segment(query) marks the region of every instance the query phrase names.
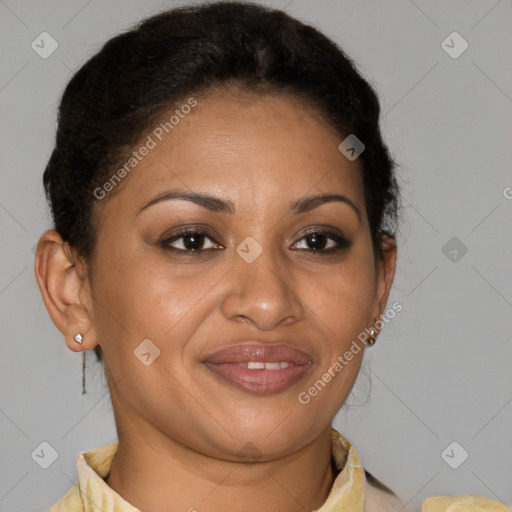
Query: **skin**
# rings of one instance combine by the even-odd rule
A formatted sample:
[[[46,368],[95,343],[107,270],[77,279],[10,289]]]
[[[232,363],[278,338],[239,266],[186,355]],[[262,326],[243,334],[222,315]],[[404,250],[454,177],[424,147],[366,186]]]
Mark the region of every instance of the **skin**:
[[[91,262],[79,262],[55,230],[42,234],[35,261],[36,277],[49,313],[73,352],[102,346],[120,445],[106,482],[127,501],[144,511],[183,511],[194,507],[200,512],[224,510],[281,512],[318,509],[327,497],[335,476],[330,465],[332,420],[348,396],[358,374],[364,349],[306,405],[299,403],[297,393],[308,389],[385,309],[395,270],[396,243],[387,238],[383,259],[374,260],[359,161],[350,162],[337,150],[342,138],[317,113],[293,97],[282,95],[257,95],[224,91],[198,100],[198,105],[141,161],[115,192],[99,204],[97,243]],[[258,396],[238,389],[218,379],[200,363],[207,353],[246,340],[289,344],[311,353],[314,363],[301,381],[280,393]],[[139,212],[144,205],[161,193],[175,188],[210,194],[233,203],[235,213],[213,212],[186,200],[165,200]],[[182,225],[201,224],[215,241],[204,239],[204,254],[184,254],[161,247],[159,243],[177,232]],[[314,244],[305,236],[309,229],[326,227],[350,240],[350,247],[326,256],[313,251]],[[352,201],[361,215],[345,202],[327,202],[305,213],[288,213],[290,202],[319,193],[341,193]],[[150,366],[144,366],[134,354],[136,347],[148,337],[162,351]],[[236,247],[250,235],[264,250],[254,262],[248,263],[237,254]],[[81,346],[72,340],[77,331],[85,334]],[[177,239],[172,246],[184,249],[183,239]],[[326,237],[327,249],[338,244]]]

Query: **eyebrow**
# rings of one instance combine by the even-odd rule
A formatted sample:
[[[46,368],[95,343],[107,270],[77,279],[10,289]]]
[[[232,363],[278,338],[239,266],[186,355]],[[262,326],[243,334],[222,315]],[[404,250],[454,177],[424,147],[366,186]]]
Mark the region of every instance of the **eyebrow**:
[[[137,216],[143,211],[152,206],[161,202],[171,200],[183,200],[191,202],[214,212],[231,214],[235,213],[235,206],[231,201],[218,198],[208,194],[189,192],[181,190],[170,190],[162,193],[153,198],[142,207],[137,214]],[[295,214],[299,214],[308,212],[324,204],[331,202],[339,202],[344,203],[351,207],[358,217],[360,223],[362,220],[361,212],[351,199],[344,195],[340,194],[320,194],[301,198],[292,202],[289,208],[289,212]]]

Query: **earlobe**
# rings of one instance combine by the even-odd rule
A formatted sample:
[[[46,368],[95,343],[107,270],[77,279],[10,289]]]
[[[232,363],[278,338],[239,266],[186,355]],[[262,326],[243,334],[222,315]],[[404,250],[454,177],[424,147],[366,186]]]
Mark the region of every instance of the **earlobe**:
[[[51,319],[64,336],[68,347],[71,351],[81,351],[93,349],[97,344],[96,336],[89,313],[90,304],[84,304],[81,299],[81,291],[85,285],[84,280],[78,273],[68,247],[59,234],[53,230],[49,230],[41,236],[37,248],[34,267],[36,279],[44,302]],[[79,332],[82,337],[81,343],[74,339]]]

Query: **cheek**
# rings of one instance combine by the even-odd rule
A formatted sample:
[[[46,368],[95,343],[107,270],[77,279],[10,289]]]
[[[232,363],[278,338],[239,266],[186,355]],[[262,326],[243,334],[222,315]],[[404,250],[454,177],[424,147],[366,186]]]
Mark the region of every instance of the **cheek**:
[[[327,331],[332,336],[340,336],[343,341],[349,336],[357,335],[366,325],[369,320],[369,312],[376,298],[375,274],[372,260],[355,254],[341,264],[333,267],[327,272],[308,277],[305,282],[302,294],[305,300],[305,304],[311,308],[312,313],[328,327]]]
[[[315,415],[334,416],[349,394],[358,375],[364,352],[364,349],[358,337],[369,325],[370,310],[376,298],[375,273],[373,260],[366,247],[361,250],[356,246],[353,251],[343,263],[322,276],[322,281],[306,289],[311,296],[311,289],[317,290],[314,296],[315,308],[313,312],[322,322],[326,340],[323,347],[323,357],[309,388],[303,398],[310,401],[309,405]]]
[[[130,249],[123,252],[114,253],[98,262],[93,287],[95,314],[95,322],[100,338],[100,344],[116,344],[120,349],[128,345],[132,351],[144,338],[154,339],[159,346],[165,346],[170,336],[175,340],[188,337],[186,332],[181,337],[176,335],[188,326],[200,321],[210,291],[212,291],[221,276],[219,269],[204,267],[203,271],[198,265],[177,265],[167,261],[158,251],[148,251],[142,256],[133,251],[134,256],[129,258]]]

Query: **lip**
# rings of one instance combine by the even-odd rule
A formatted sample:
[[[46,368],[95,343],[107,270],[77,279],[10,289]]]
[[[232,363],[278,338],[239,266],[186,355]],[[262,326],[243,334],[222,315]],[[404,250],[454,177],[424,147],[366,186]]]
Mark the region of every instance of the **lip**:
[[[313,359],[308,353],[285,344],[267,344],[251,341],[250,342],[229,346],[214,352],[206,357],[202,363],[206,368],[223,381],[237,388],[250,393],[260,395],[274,394],[289,388],[302,379],[312,365]],[[247,366],[249,362],[259,363],[257,369],[252,369]],[[259,368],[262,364],[269,363],[266,368]],[[278,369],[276,363],[284,363]]]

